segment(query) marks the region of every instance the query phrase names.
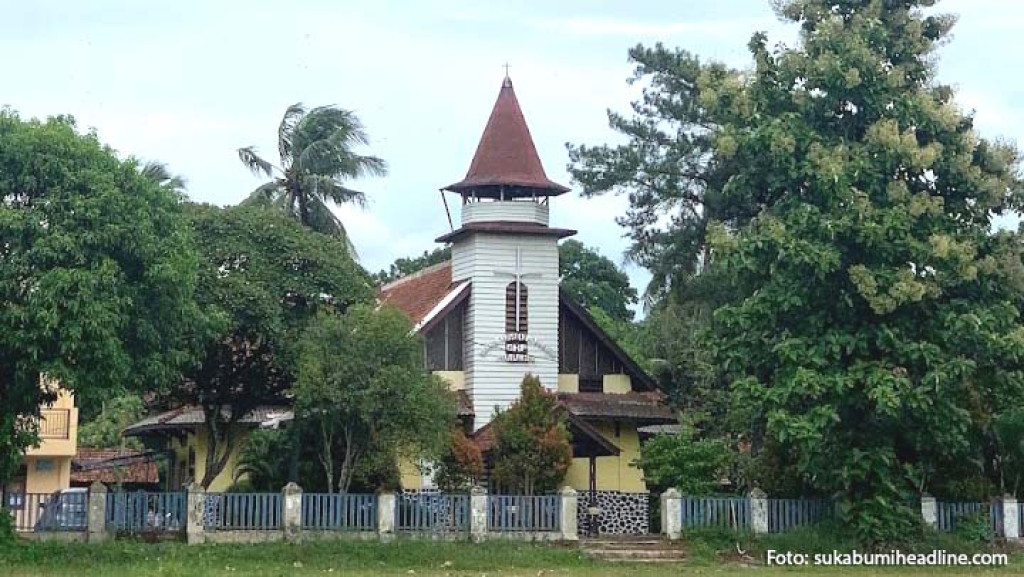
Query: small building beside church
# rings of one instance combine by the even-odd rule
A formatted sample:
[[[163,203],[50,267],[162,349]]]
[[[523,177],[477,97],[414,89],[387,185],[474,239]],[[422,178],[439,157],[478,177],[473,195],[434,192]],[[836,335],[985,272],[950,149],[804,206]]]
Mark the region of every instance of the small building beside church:
[[[574,235],[576,231],[550,226],[550,207],[570,189],[548,179],[511,83],[506,76],[465,178],[442,189],[460,197],[461,226],[435,239],[451,246],[451,259],[380,287],[380,306],[395,306],[406,314],[425,338],[428,368],[446,380],[459,397],[459,415],[472,437],[485,452],[491,442],[488,425],[496,409],[504,410],[519,397],[521,382],[526,374],[538,376],[545,387],[558,393],[572,438],[574,460],[564,481],[577,490],[596,492],[645,492],[643,474],[633,463],[639,456],[640,428],[677,421],[652,378],[597,325],[585,309],[560,290],[558,240]],[[433,485],[428,467],[403,467],[402,483],[405,489],[430,489]]]

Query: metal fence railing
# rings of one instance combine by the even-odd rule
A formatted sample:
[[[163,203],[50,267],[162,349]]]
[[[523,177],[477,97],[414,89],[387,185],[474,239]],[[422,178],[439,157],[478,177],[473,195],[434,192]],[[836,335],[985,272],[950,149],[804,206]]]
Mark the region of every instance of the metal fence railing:
[[[68,439],[70,431],[70,409],[44,409],[40,413],[38,436],[42,439]]]
[[[109,529],[122,533],[167,532],[185,531],[186,521],[186,492],[116,492],[107,494],[105,523]]]
[[[966,516],[975,515],[981,515],[987,517],[990,525],[995,535],[1001,536],[1003,526],[1002,513],[1002,506],[992,506],[992,503],[984,502],[936,502],[937,522],[939,531],[950,532],[955,531],[959,522]]]
[[[469,530],[470,500],[468,495],[437,493],[402,493],[397,496],[395,511],[395,531],[424,532],[461,532]]]
[[[560,527],[561,497],[557,495],[529,496],[512,495],[494,495],[488,497],[487,516],[487,522],[488,530],[500,532],[535,532],[558,531]]]
[[[835,516],[835,505],[833,501],[825,499],[768,499],[768,520],[769,532],[774,533],[784,532],[795,528],[812,525]]]
[[[88,494],[85,490],[50,493],[6,493],[3,506],[12,516],[15,530],[21,532],[46,531],[79,531],[87,529],[88,519]]]
[[[319,494],[302,494],[301,515],[301,524],[303,529],[312,530],[332,530],[377,531],[377,496],[372,494],[323,493]]]
[[[749,498],[744,496],[730,497],[696,497],[684,496],[681,503],[682,528],[719,527],[730,528],[736,530],[750,530],[751,511]]]
[[[208,530],[275,530],[281,527],[283,499],[281,493],[206,493],[204,510],[204,528]]]

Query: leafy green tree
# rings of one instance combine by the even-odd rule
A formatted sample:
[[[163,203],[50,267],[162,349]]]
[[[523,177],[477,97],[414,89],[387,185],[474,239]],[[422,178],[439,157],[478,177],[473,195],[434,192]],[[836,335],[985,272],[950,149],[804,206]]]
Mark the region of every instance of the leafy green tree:
[[[303,224],[319,232],[344,238],[353,254],[354,250],[342,223],[330,209],[330,202],[337,205],[348,203],[365,204],[365,193],[343,186],[343,181],[368,175],[386,175],[386,164],[381,158],[354,153],[353,146],[368,144],[368,137],[361,122],[353,112],[333,106],[316,107],[309,110],[297,102],[286,110],[278,129],[279,164],[274,164],[258,155],[252,146],[238,149],[239,159],[255,174],[273,179],[259,187],[249,196],[247,203],[274,207],[297,219]]]
[[[425,370],[423,337],[411,333],[411,324],[402,313],[390,306],[379,309],[365,305],[355,305],[342,316],[322,316],[305,332],[297,382],[294,392],[296,407],[305,426],[315,432],[317,453],[329,492],[348,491],[354,474],[362,463],[383,454],[390,459],[405,458],[416,460],[424,456],[437,454],[445,442],[455,415],[454,400],[443,381]]]
[[[9,110],[0,111],[0,302],[0,468],[0,485],[14,472],[25,449],[37,440],[36,421],[25,417],[38,415],[40,406],[55,399],[55,390],[40,386],[43,375],[67,389],[81,393],[121,387],[137,390],[171,382],[194,353],[190,336],[203,319],[193,299],[197,261],[188,227],[182,215],[179,197],[140,175],[135,160],[121,160],[93,134],[79,134],[72,119],[65,117],[25,121]]]
[[[1024,478],[1024,408],[1014,407],[997,416],[992,426],[995,439],[996,454],[995,458],[999,484],[1002,494],[1020,495],[1021,483]]]
[[[594,249],[588,248],[577,240],[566,240],[559,244],[559,272],[561,279],[561,287],[580,304],[588,309],[600,308],[611,317],[619,321],[632,321],[634,312],[628,307],[638,302],[637,290],[630,285],[628,276],[609,259],[601,255]]]
[[[426,251],[419,257],[398,258],[390,265],[388,270],[382,270],[372,276],[377,284],[386,284],[419,271],[430,266],[444,262],[451,258],[451,247],[437,248],[430,252]]]
[[[714,155],[740,161],[725,190],[731,196],[755,200],[763,207],[756,217],[738,228],[715,223],[709,231],[714,262],[740,296],[715,312],[714,336],[722,366],[733,381],[736,404],[750,417],[749,427],[793,450],[799,471],[819,490],[842,497],[844,515],[865,542],[877,544],[907,539],[917,522],[906,500],[927,487],[943,462],[976,454],[982,449],[972,442],[981,423],[975,417],[1024,402],[1024,335],[1019,310],[1024,282],[1019,235],[992,231],[992,216],[1021,206],[1017,153],[1010,146],[983,141],[953,103],[951,90],[934,82],[932,51],[952,27],[953,17],[921,12],[933,2],[833,2],[802,0],[783,3],[779,14],[801,26],[800,47],[772,51],[761,34],[749,43],[757,66],[749,77],[701,75],[720,126],[715,137]]]
[[[726,474],[730,456],[729,448],[720,439],[710,438],[698,439],[694,428],[688,424],[683,424],[678,435],[659,435],[644,443],[641,448],[641,456],[635,463],[644,473],[645,480],[650,485],[665,488],[677,488],[685,495],[702,495],[712,493],[720,487],[720,482]]]
[[[78,445],[82,447],[101,448],[110,448],[121,447],[137,449],[143,447],[137,438],[131,437],[121,437],[121,431],[143,417],[145,413],[145,407],[140,395],[130,392],[124,392],[102,402],[101,409],[98,415],[87,420],[83,419],[78,431]]]
[[[319,311],[344,311],[349,305],[371,299],[371,289],[365,272],[350,258],[341,239],[326,237],[305,227],[285,215],[257,207],[234,207],[223,209],[207,205],[191,205],[190,216],[202,254],[202,265],[198,273],[197,297],[210,316],[220,320],[218,330],[206,340],[202,359],[187,371],[185,383],[166,392],[171,401],[200,406],[204,412],[208,439],[205,475],[200,483],[207,488],[240,446],[238,421],[259,406],[285,402],[284,393],[296,380],[299,337]]]
[[[492,477],[502,488],[528,495],[556,490],[572,462],[572,450],[564,416],[559,408],[555,395],[545,390],[537,376],[527,375],[522,382],[521,395],[506,411],[497,411],[491,424],[495,441],[491,453],[493,464]]]

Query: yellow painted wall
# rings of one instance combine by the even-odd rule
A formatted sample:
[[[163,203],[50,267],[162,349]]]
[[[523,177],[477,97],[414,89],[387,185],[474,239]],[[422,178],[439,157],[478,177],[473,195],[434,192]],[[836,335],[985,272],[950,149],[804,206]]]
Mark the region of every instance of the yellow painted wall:
[[[189,432],[184,441],[171,440],[171,448],[175,454],[175,466],[183,462],[187,463],[189,447],[193,448],[195,453],[195,475],[194,482],[199,483],[203,478],[205,474],[208,445],[207,441],[208,437],[205,430],[200,430],[196,432]],[[248,440],[250,430],[246,427],[240,427],[234,436],[234,446],[227,463],[224,468],[207,489],[210,492],[221,492],[226,490],[234,484],[234,476],[238,463],[238,458]]]
[[[399,459],[398,465],[400,476],[400,484],[403,489],[412,490],[419,490],[422,486],[422,474],[417,464],[405,457]]]
[[[558,392],[565,393],[577,393],[579,389],[579,379],[577,374],[559,374],[557,384],[558,388]]]
[[[603,392],[607,394],[624,394],[632,391],[631,380],[629,376],[624,374],[606,374],[603,378]]]
[[[620,449],[619,456],[597,457],[597,490],[614,490],[628,492],[642,492],[647,490],[641,470],[631,463],[639,457],[639,439],[635,423],[620,422],[619,436],[615,437],[615,426],[612,422],[592,423],[602,435]],[[587,458],[574,458],[565,478],[565,483],[577,490],[589,490],[589,463]]]
[[[433,374],[439,376],[447,382],[450,390],[454,391],[465,390],[465,373],[462,371],[433,371]]]
[[[55,491],[66,489],[70,487],[71,456],[46,456],[40,457],[30,456],[25,459],[26,472],[25,491],[29,493],[51,493]]]
[[[56,400],[52,404],[48,405],[43,409],[68,409],[68,434],[66,439],[47,438],[41,439],[39,445],[26,450],[26,456],[56,456],[73,457],[77,452],[78,414],[78,410],[74,403],[74,397],[71,392],[60,389]]]

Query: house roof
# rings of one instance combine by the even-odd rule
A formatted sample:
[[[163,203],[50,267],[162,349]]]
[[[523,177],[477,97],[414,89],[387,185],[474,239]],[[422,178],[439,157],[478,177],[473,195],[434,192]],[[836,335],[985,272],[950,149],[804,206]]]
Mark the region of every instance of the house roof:
[[[408,317],[418,329],[444,299],[458,287],[453,287],[451,261],[449,260],[426,268],[382,286],[378,290],[378,300],[381,306],[390,305],[398,308]],[[469,283],[459,283],[464,286]]]
[[[586,449],[576,456],[611,456],[620,454],[620,449],[613,443],[605,438],[591,425],[581,418],[575,415],[563,404],[559,404],[555,411],[565,413],[566,423],[574,446]],[[472,434],[470,438],[482,452],[487,452],[494,446],[496,439],[493,425],[494,421],[490,421]]]
[[[98,481],[106,484],[117,483],[154,484],[159,483],[159,473],[157,464],[158,454],[154,452],[125,449],[103,449],[79,448],[71,464],[70,482],[77,484],[86,484]]]
[[[501,187],[523,187],[539,194],[554,195],[566,193],[570,189],[548,179],[516,96],[510,79],[506,76],[504,80],[468,171],[464,179],[444,188],[458,193],[473,192],[485,196],[496,196]]]
[[[633,420],[652,424],[657,423],[676,423],[677,417],[673,410],[667,406],[663,395],[658,392],[632,392],[621,394],[593,393],[558,393],[559,400],[572,414],[582,418],[597,419],[622,419]]]
[[[121,434],[125,436],[138,436],[152,431],[189,430],[205,424],[205,416],[201,408],[196,406],[184,406],[155,415],[149,416],[125,428]],[[272,427],[283,421],[289,421],[293,419],[293,413],[290,408],[278,406],[264,406],[259,407],[240,419],[238,423],[264,427]]]

